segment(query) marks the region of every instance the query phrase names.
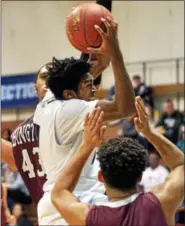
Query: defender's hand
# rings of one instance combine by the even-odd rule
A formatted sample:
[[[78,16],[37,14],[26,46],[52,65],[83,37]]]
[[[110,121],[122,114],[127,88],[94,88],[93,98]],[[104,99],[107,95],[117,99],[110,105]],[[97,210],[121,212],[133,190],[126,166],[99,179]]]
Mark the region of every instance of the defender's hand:
[[[100,145],[103,139],[106,128],[107,127],[102,125],[104,112],[100,110],[102,109],[98,107],[93,110],[92,113],[86,115],[84,125],[84,129],[83,144],[91,147],[94,148]]]
[[[134,119],[135,126],[137,131],[143,133],[144,135],[149,133],[151,132],[151,128],[149,124],[148,116],[145,110],[143,101],[142,101],[141,97],[136,97],[135,100],[135,104],[137,112],[137,116]]]

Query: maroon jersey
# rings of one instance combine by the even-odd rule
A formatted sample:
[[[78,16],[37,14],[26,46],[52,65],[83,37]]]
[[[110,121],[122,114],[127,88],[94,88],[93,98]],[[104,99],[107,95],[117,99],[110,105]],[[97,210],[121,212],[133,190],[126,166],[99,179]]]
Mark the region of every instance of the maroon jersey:
[[[21,175],[23,180],[25,184],[28,189],[34,203],[38,204],[39,201],[43,194],[43,190],[42,187],[46,180],[46,175],[41,165],[41,160],[39,156],[39,147],[38,149],[39,143],[39,127],[35,124],[33,122],[33,117],[32,117],[20,124],[13,133],[11,137],[12,141],[13,151],[15,162],[18,170]]]
[[[3,189],[1,184],[1,226],[5,226],[6,224],[5,211],[3,203]]]
[[[92,206],[88,214],[86,221],[86,225],[89,226],[132,226],[167,226],[166,220],[159,201],[155,195],[151,193],[143,193],[133,196],[126,200],[122,200],[114,202],[99,206]]]

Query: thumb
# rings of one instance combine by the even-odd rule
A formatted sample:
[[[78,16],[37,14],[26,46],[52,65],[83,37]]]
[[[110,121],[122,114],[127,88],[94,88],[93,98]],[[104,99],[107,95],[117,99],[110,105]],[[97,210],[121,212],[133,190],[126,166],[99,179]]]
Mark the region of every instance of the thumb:
[[[97,48],[87,47],[87,50],[91,53],[97,54],[98,53],[100,48]]]
[[[135,117],[134,120],[135,125],[137,128],[140,124],[140,122],[139,118]]]

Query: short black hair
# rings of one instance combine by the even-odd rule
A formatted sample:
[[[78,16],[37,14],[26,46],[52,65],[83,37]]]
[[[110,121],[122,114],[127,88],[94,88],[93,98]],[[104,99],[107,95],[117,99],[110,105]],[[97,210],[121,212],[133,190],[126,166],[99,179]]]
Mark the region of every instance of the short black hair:
[[[139,75],[135,75],[131,78],[134,80],[141,80],[141,77]]]
[[[167,99],[166,98],[165,103],[173,103],[172,99]]]
[[[81,79],[84,74],[90,71],[90,64],[83,60],[79,59],[74,59],[73,57],[69,58],[66,58],[62,60],[59,60],[54,57],[53,56],[52,66],[48,67],[49,75],[47,79],[47,85],[56,97],[62,99],[63,97],[63,91],[66,89],[72,90],[76,92],[78,91],[78,86]]]
[[[154,150],[150,152],[149,155],[153,154],[156,155],[160,160],[161,158],[161,157],[159,153],[156,151]]]
[[[123,137],[125,138],[114,138],[109,140],[101,145],[99,150],[97,154],[100,164],[101,171],[105,181],[110,187],[123,191],[129,190],[136,187],[138,180],[141,178],[142,174],[146,167],[148,162],[148,157],[147,152],[141,144],[136,140],[129,138]]]

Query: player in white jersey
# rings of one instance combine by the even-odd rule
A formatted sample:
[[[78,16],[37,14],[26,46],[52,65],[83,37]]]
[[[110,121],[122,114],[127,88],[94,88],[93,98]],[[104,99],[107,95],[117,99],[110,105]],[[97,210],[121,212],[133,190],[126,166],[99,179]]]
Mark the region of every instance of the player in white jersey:
[[[55,57],[51,66],[47,68],[49,72],[47,84],[49,89],[45,97],[42,102],[38,104],[34,116],[34,122],[40,126],[39,147],[43,165],[47,176],[47,181],[43,186],[44,194],[38,205],[39,225],[61,225],[65,223],[57,211],[52,204],[50,199],[51,191],[58,177],[66,164],[74,154],[78,148],[82,140],[83,130],[83,123],[85,115],[96,107],[100,106],[104,113],[104,121],[132,116],[135,112],[134,101],[134,94],[131,82],[125,67],[117,36],[117,23],[108,18],[102,20],[108,30],[105,34],[99,26],[95,27],[102,37],[103,41],[102,46],[98,49],[89,49],[92,53],[105,55],[109,57],[112,64],[115,80],[115,89],[116,91],[115,100],[111,101],[103,100],[94,100],[95,87],[93,85],[93,78],[90,73],[90,65],[82,60],[76,60],[73,58],[67,58],[63,60],[57,60]],[[95,151],[87,161],[74,192],[75,195],[83,201],[92,202],[102,201],[104,191],[103,186],[99,185],[95,176],[97,171],[93,173],[93,163]]]

